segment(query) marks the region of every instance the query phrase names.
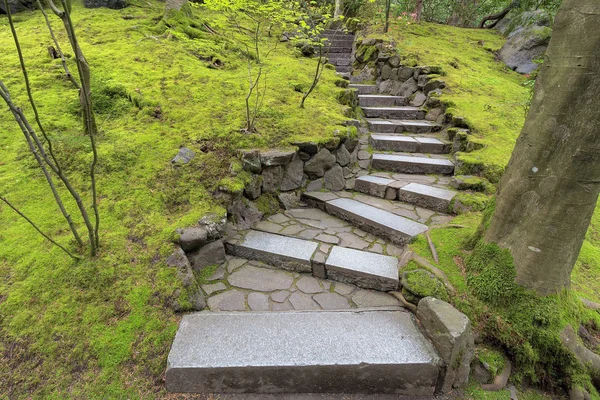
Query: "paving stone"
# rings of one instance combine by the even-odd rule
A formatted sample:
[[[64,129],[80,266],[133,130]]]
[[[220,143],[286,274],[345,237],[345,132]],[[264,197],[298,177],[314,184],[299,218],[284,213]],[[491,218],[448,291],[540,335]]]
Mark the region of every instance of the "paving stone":
[[[338,244],[340,240],[340,239],[334,236],[326,234],[320,234],[314,238],[316,239],[314,240],[319,240],[317,241],[333,244]]]
[[[390,243],[386,245],[386,251],[388,255],[392,256],[401,257],[404,252],[405,251],[401,248]]]
[[[372,162],[373,168],[405,173],[418,174],[452,174],[454,170],[454,165],[449,159],[439,159],[423,157],[385,154],[377,153],[373,155]]]
[[[313,270],[313,275],[319,278],[324,279],[328,276],[326,274],[325,263],[327,256],[326,254],[319,251],[314,255],[313,260],[312,266]]]
[[[439,212],[448,212],[449,207],[452,200],[457,193],[453,191],[451,191],[417,183],[411,183],[398,190],[398,199],[400,200]]]
[[[326,254],[328,253],[332,246],[328,244],[321,244],[320,248],[318,249],[322,252]]]
[[[365,288],[380,290],[385,291],[397,290],[399,282],[398,271],[398,259],[396,258],[337,246],[332,249],[326,263],[327,276],[331,279],[342,282],[349,283]]]
[[[415,210],[417,214],[418,214],[420,218],[428,219],[434,215],[435,215],[435,212],[434,211],[419,207],[415,207]]]
[[[293,225],[285,228],[280,232],[280,234],[285,235],[296,235],[303,231],[306,228],[300,225]]]
[[[352,308],[346,298],[336,293],[326,292],[328,293],[320,293],[313,296],[313,298],[323,309],[328,310],[339,310]]]
[[[355,184],[355,190],[363,193],[382,198],[385,197],[388,186],[394,182],[393,180],[386,178],[379,177],[375,176],[368,175],[357,178]]]
[[[243,292],[236,290],[230,290],[214,296],[208,298],[208,304],[209,308],[213,311],[242,311],[246,310],[245,300],[245,296]]]
[[[369,249],[370,252],[379,253],[377,254],[382,254],[383,252],[383,246],[380,244],[376,243]]]
[[[236,269],[240,267],[248,262],[248,260],[240,258],[231,258],[227,263],[227,270],[230,274],[231,273]]]
[[[349,247],[361,250],[367,248],[370,244],[356,235],[352,233],[342,233],[338,235],[341,239],[341,245],[345,247]]]
[[[282,271],[253,267],[255,266],[246,265],[237,270],[230,275],[227,281],[233,286],[245,289],[267,292],[284,289],[288,289],[292,284],[294,279],[291,275]]]
[[[280,225],[267,221],[261,221],[255,225],[254,228],[261,231],[273,233],[277,233],[283,229],[284,228]]]
[[[223,283],[219,282],[220,283],[202,285],[202,288],[207,295],[210,296],[214,293],[220,291],[226,290],[227,288]]]
[[[212,281],[219,280],[223,279],[225,275],[225,270],[223,267],[219,267],[210,277],[207,278],[208,281]]]
[[[314,239],[321,231],[312,229],[307,229],[298,234],[299,237],[310,240]]]
[[[294,309],[291,303],[287,300],[285,302],[281,303],[274,303],[272,306],[272,311],[289,311]]]
[[[344,296],[348,295],[353,292],[356,288],[356,286],[350,285],[340,282],[336,282],[334,286],[334,291]]]
[[[331,235],[337,235],[340,233],[344,233],[351,232],[352,230],[351,226],[344,226],[342,227],[330,228],[324,231],[326,234]]]
[[[405,208],[398,208],[392,211],[392,212],[397,215],[408,218],[412,220],[416,221],[420,218],[418,214],[417,215],[414,211],[403,209]]]
[[[276,224],[281,224],[289,221],[289,218],[283,214],[279,213],[269,217],[268,220]]]
[[[405,395],[412,398],[433,396],[440,370],[440,361],[429,342],[420,332],[411,314],[400,310],[348,311],[221,313],[200,313],[183,316],[168,358],[166,376],[166,388],[168,392],[217,393],[279,393],[280,398],[289,393],[312,393],[316,388],[323,393],[360,393],[366,398],[373,394]]]
[[[207,267],[225,263],[226,259],[225,247],[222,240],[216,240],[203,246],[197,250],[194,251],[187,254],[192,267],[196,271],[200,271]]]
[[[398,306],[401,306],[401,304],[396,298],[389,294],[371,290],[358,290],[352,297],[352,301],[359,307],[366,307],[364,308],[373,307]]]
[[[311,294],[319,293],[323,291],[323,289],[316,278],[308,276],[302,276],[296,283],[297,288],[304,293]]]
[[[359,229],[354,229],[353,232],[357,235],[361,237],[365,237],[367,234],[367,233]]]
[[[405,244],[410,241],[413,237],[424,232],[428,229],[426,226],[377,208],[352,199],[337,199],[327,203],[326,208],[332,215],[338,216],[353,223],[363,230],[384,238],[396,244]]]
[[[249,231],[241,243],[228,245],[228,250],[234,255],[263,262],[282,268],[294,271],[307,272],[312,272],[311,259],[318,246],[317,243],[285,236],[276,235],[269,233],[254,231]]]
[[[310,295],[303,293],[299,292],[295,292],[290,296],[289,301],[295,310],[316,310],[320,309],[319,305],[312,299]]]
[[[253,292],[248,294],[248,305],[252,311],[269,311],[269,296],[263,293]]]
[[[322,279],[319,279],[319,280],[322,285],[324,290],[322,291],[326,292],[329,292],[332,286],[332,284],[330,281]]]
[[[290,296],[290,292],[286,291],[278,291],[271,294],[271,299],[275,302],[282,303]]]

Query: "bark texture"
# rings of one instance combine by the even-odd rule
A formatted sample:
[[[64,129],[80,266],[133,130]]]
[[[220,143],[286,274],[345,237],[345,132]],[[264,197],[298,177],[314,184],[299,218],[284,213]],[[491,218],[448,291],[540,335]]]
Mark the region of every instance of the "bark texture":
[[[511,250],[517,271],[517,283],[533,289],[541,296],[554,293],[570,285],[570,276],[595,209],[600,188],[600,53],[600,2],[596,0],[565,0],[556,18],[553,35],[537,80],[531,108],[500,185],[495,212],[484,240]]]

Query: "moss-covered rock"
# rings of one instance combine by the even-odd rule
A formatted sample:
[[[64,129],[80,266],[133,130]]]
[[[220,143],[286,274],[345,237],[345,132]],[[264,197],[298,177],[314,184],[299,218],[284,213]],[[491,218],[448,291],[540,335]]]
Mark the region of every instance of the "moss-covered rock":
[[[409,292],[407,300],[417,305],[419,299],[426,297],[434,297],[448,302],[448,294],[444,285],[435,275],[424,269],[418,269],[416,270],[407,271],[402,274],[402,279],[403,293]]]

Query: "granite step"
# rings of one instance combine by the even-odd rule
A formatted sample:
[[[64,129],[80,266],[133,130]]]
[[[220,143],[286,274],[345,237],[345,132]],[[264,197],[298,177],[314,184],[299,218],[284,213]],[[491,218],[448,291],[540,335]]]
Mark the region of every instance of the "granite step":
[[[393,291],[398,290],[399,283],[398,262],[398,258],[343,247],[337,246],[333,246],[325,264],[328,279],[351,284],[364,288],[382,291]]]
[[[224,312],[196,313],[183,316],[169,354],[166,375],[167,392],[182,393],[256,393],[260,394],[329,393],[391,394],[410,396],[432,396],[442,369],[439,357],[431,344],[420,331],[414,318],[410,313],[398,308],[326,311],[250,312]]]
[[[328,62],[331,64],[338,66],[349,66],[351,65],[351,61],[350,57],[330,57],[332,56],[328,57]]]
[[[350,81],[352,77],[351,72],[336,71],[339,76],[343,79]]]
[[[352,53],[352,46],[341,46],[337,44],[335,45],[329,46],[325,48],[329,55],[330,54],[348,54]]]
[[[450,211],[449,209],[453,198],[455,197],[457,193],[453,191],[434,187],[417,183],[408,183],[410,184],[398,188],[398,200],[413,204],[436,211],[446,213]]]
[[[244,238],[237,242],[229,240],[226,244],[226,249],[228,254],[240,257],[259,261],[288,270],[300,272],[312,272],[312,259],[318,247],[318,243],[300,239],[265,232],[255,231],[249,231]]]
[[[345,47],[352,48],[354,44],[354,37],[338,36],[333,36],[329,37],[322,37],[328,40],[327,41],[326,43],[328,46],[337,47]]]
[[[368,126],[370,131],[376,133],[428,133],[440,131],[443,126],[424,120],[404,120],[382,119],[367,119]]]
[[[339,72],[346,73],[350,73],[352,71],[352,67],[350,66],[336,66],[336,71]]]
[[[378,93],[378,87],[377,85],[367,84],[362,84],[354,83],[349,85],[350,88],[353,88],[358,90],[359,95],[372,94]]]
[[[435,174],[448,175],[454,173],[454,164],[448,159],[430,158],[417,156],[375,153],[372,157],[371,165],[374,169],[411,174]]]
[[[428,228],[427,226],[409,219],[397,215],[390,212],[352,199],[344,198],[339,198],[325,202],[324,207],[325,211],[330,214],[350,222],[365,231],[380,237],[398,245],[403,245],[408,243],[416,236],[425,232]]]
[[[379,95],[375,94],[371,94],[363,95],[361,94],[358,96],[359,100],[359,105],[362,107],[373,107],[382,106],[386,107],[397,106],[402,106],[406,105],[406,98],[399,96]]]
[[[396,135],[391,135],[371,134],[370,139],[370,143],[373,149],[381,151],[403,152],[416,153],[445,154],[450,153],[450,144],[443,142],[437,138],[420,136]]]
[[[397,196],[397,189],[391,186],[397,181],[391,179],[370,175],[367,175],[356,178],[354,190],[369,195],[390,200],[394,200]]]
[[[417,120],[424,119],[425,115],[425,111],[421,109],[416,107],[404,106],[397,106],[393,107],[361,107],[367,118],[399,119],[402,120]]]

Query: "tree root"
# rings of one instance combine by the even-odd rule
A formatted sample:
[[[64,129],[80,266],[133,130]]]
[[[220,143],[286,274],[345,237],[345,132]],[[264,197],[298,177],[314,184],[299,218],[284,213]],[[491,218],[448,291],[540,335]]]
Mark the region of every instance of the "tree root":
[[[436,264],[439,264],[439,259],[437,251],[435,246],[432,240],[428,229],[428,231],[425,232],[425,235],[427,239],[433,258]]]
[[[483,384],[482,389],[486,391],[497,391],[501,390],[505,388],[511,373],[512,367],[510,360],[506,360],[506,364],[501,374],[497,375],[494,380],[493,384]]]
[[[588,349],[580,343],[578,335],[573,328],[569,325],[560,334],[562,343],[564,344],[567,349],[571,351],[582,366],[582,367],[586,369],[592,378],[594,385],[598,388],[600,388],[600,356]]]
[[[408,302],[401,293],[397,291],[389,292],[389,294],[393,295],[395,297],[407,308],[413,312],[416,312],[417,308],[414,304]]]
[[[424,268],[431,272],[444,283],[445,286],[452,295],[456,295],[456,290],[450,282],[448,278],[444,272],[430,263],[430,262],[418,254],[414,253],[412,259]]]

